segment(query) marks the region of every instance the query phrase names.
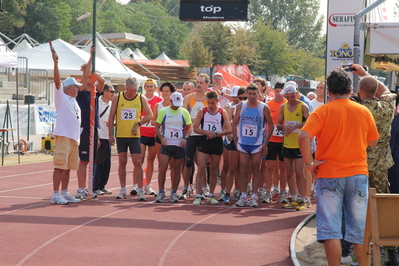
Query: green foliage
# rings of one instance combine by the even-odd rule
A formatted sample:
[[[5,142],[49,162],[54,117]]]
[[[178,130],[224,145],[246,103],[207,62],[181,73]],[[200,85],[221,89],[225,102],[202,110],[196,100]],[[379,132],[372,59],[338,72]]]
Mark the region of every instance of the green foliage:
[[[319,37],[322,29],[323,18],[318,16],[318,12],[320,8],[320,0],[259,0],[255,1],[251,1],[249,9],[249,18],[252,23],[256,23],[258,18],[267,18],[267,21],[271,23],[272,28],[280,30],[287,33],[288,42],[290,44],[307,51],[313,51],[316,49],[315,42]]]
[[[4,34],[11,38],[18,37],[19,34],[15,31],[22,27],[25,25],[24,16],[26,13],[26,9],[28,4],[34,3],[34,0],[21,0],[19,1],[3,1],[3,11],[0,15],[0,24],[1,26],[0,31]]]
[[[258,61],[259,57],[257,50],[259,47],[259,43],[254,39],[254,35],[251,28],[247,27],[232,26],[232,28],[234,35],[230,44],[232,46],[234,58],[234,63],[238,65],[243,65],[245,64],[250,65],[254,64]]]
[[[322,59],[317,57],[312,53],[309,53],[301,49],[298,49],[295,54],[295,58],[298,63],[298,65],[296,69],[295,74],[300,75],[307,79],[314,79],[325,75],[325,60]]]
[[[193,35],[185,41],[182,47],[182,53],[188,58],[189,64],[190,66],[188,70],[191,70],[196,67],[197,68],[209,67],[212,63],[212,57],[213,59],[211,52],[207,49],[206,48],[200,36],[197,36]]]

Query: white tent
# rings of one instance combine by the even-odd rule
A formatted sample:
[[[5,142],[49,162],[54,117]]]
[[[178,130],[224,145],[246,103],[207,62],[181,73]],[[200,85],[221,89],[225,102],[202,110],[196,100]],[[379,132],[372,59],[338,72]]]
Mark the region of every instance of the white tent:
[[[112,65],[112,69],[116,72],[121,73],[126,73],[127,77],[132,76],[136,77],[139,81],[143,81],[147,78],[138,74],[127,67],[121,62],[112,54],[97,40],[96,43],[96,61],[99,57],[99,59],[105,61],[108,65]],[[86,46],[83,50],[89,53],[91,48],[91,41],[90,44]]]
[[[144,56],[138,48],[136,48],[134,52],[139,58],[136,59],[141,59],[148,60],[148,58]]]
[[[126,48],[125,50],[121,52],[121,59],[141,59],[140,57],[129,48]]]
[[[0,40],[0,52],[10,52],[10,50],[3,40],[2,39],[1,37]]]
[[[24,39],[24,40],[15,46],[12,50],[14,52],[19,52],[30,49],[33,47],[28,43],[28,41]]]
[[[80,66],[89,60],[90,54],[82,50],[59,39],[52,42],[52,43],[59,57],[59,66],[60,74],[64,76],[70,76],[72,75],[79,76],[83,73],[80,70]],[[19,57],[24,57],[28,58],[28,69],[44,69],[53,74],[53,62],[50,50],[49,45],[46,43],[18,53]],[[110,78],[114,82],[124,80],[132,75],[142,81],[146,78],[132,71],[128,71],[120,66],[116,66],[99,58],[96,55],[96,71],[99,71],[104,78]]]
[[[171,59],[163,52],[154,60],[165,60],[170,61]]]

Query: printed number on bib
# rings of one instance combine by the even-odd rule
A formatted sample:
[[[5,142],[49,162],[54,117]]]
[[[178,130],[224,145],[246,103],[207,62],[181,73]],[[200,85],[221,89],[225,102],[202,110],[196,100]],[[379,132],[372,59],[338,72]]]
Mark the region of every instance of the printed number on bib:
[[[257,125],[243,125],[242,127],[242,131],[241,133],[243,137],[257,137]]]
[[[297,121],[285,121],[285,125],[289,125],[293,127],[294,126],[299,124],[299,122]],[[296,128],[298,129],[294,129],[291,133],[299,133],[300,129]]]
[[[208,124],[208,129],[206,130],[212,131],[216,131],[217,129],[216,125],[214,125]]]
[[[136,115],[136,109],[134,109],[122,108],[121,111],[121,120],[136,120],[137,116]]]
[[[148,127],[155,128],[155,126],[151,125],[151,120],[147,122],[144,124],[140,126],[142,127]],[[144,116],[141,117],[141,118],[142,119]]]
[[[165,133],[165,137],[171,139],[177,139],[182,138],[182,132],[181,128],[180,130],[176,128],[166,128]]]
[[[284,136],[284,132],[283,130],[279,130],[277,129],[277,125],[274,125],[273,136],[282,137]]]

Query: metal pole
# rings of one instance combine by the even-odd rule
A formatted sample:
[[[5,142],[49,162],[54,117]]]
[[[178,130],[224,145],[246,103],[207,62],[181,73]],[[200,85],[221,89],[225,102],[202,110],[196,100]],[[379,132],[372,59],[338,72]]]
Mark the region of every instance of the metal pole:
[[[354,37],[354,58],[353,62],[356,64],[359,64],[360,58],[360,30],[364,29],[362,28],[361,18],[366,14],[378,6],[386,0],[378,0],[361,11],[359,11],[355,16]],[[354,93],[357,93],[358,89],[359,76],[355,75],[354,74],[353,81],[353,89]]]

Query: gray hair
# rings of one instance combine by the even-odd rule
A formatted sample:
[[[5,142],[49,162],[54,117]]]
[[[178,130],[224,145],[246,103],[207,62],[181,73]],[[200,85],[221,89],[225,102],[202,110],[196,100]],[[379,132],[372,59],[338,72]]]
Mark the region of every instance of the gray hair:
[[[67,86],[63,86],[63,92],[66,93],[67,89],[71,86],[74,84]]]
[[[126,87],[130,86],[130,87],[138,89],[139,87],[139,80],[138,82],[137,78],[133,77],[129,77],[125,82]]]
[[[187,81],[183,83],[183,86],[187,85],[191,86],[194,90],[195,86],[194,83],[190,81]]]

